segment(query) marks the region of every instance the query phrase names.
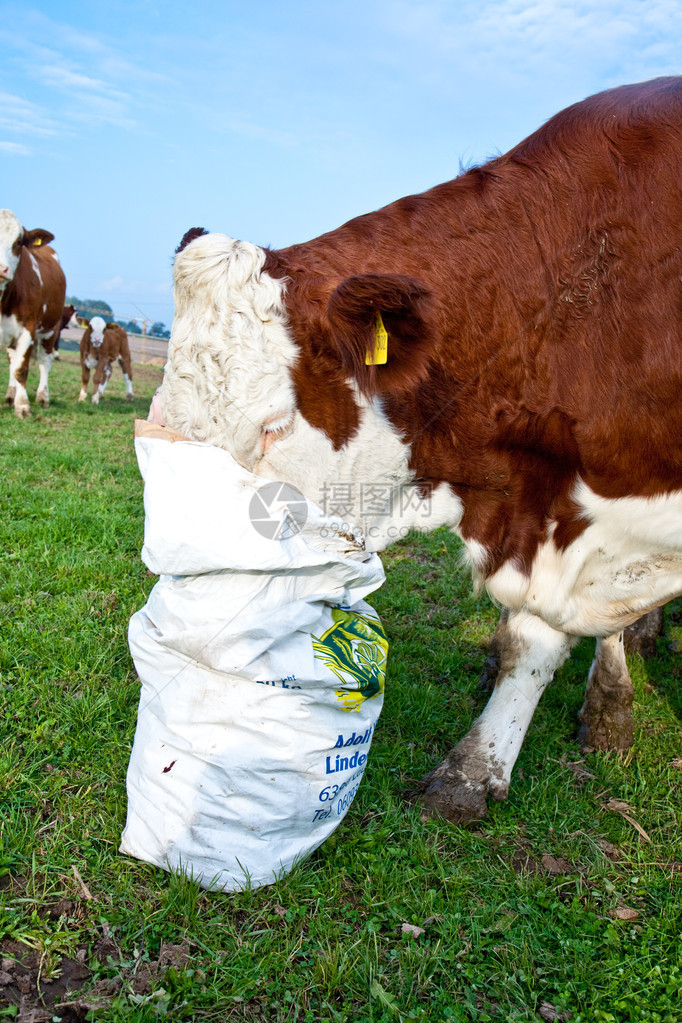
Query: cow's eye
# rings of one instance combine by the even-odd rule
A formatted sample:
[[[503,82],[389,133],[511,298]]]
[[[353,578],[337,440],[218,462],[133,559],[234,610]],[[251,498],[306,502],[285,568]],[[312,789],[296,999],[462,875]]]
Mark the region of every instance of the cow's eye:
[[[280,434],[289,430],[293,423],[293,413],[287,412],[274,417],[263,424],[263,432],[269,434]]]
[[[290,411],[279,414],[266,421],[263,425],[261,433],[261,445],[264,454],[272,444],[288,435],[293,427],[294,421],[294,414]]]

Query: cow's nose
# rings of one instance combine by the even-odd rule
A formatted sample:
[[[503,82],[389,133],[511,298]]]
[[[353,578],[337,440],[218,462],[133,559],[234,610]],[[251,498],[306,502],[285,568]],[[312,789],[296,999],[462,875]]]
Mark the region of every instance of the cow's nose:
[[[10,267],[0,264],[0,278],[4,279],[9,280],[11,276]]]

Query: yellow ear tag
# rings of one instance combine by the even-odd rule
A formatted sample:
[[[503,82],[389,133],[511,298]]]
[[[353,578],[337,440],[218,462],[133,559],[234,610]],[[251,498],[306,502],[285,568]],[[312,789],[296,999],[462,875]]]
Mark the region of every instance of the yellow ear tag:
[[[42,239],[38,237],[33,241],[33,245],[36,246],[40,246],[42,243]]]
[[[388,334],[382,320],[381,314],[377,313],[375,324],[375,346],[374,353],[366,352],[365,365],[381,365],[387,363],[387,352]]]

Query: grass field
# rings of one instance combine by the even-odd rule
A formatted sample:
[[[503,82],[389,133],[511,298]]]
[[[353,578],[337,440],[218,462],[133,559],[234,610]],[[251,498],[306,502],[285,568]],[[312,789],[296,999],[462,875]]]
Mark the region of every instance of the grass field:
[[[385,703],[361,789],[339,830],[307,863],[273,887],[236,894],[206,894],[193,883],[117,853],[126,810],[125,774],[134,731],[139,687],[126,645],[127,622],[155,584],[139,558],[143,535],[142,485],[132,447],[133,417],[144,416],[162,371],[135,366],[135,403],[126,405],[118,369],[99,408],[78,403],[77,355],[65,351],[51,373],[52,407],[23,423],[0,409],[0,741],[0,1020],[219,1021],[521,1021],[554,1020],[677,1023],[682,1019],[682,658],[660,640],[658,658],[629,660],[636,689],[636,743],[630,755],[580,755],[574,736],[593,644],[582,643],[542,699],[515,769],[509,801],[491,807],[487,819],[467,828],[421,818],[403,795],[463,735],[486,701],[476,682],[497,613],[485,597],[472,597],[468,578],[457,568],[457,541],[444,531],[403,542],[384,555],[389,581],[370,599],[382,616],[391,645]],[[668,608],[669,626],[679,642],[682,603]]]

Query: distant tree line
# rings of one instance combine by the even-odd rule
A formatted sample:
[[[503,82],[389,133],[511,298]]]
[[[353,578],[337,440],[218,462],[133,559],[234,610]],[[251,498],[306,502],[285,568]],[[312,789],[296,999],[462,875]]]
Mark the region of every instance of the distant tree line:
[[[139,323],[134,320],[125,321],[115,318],[112,308],[106,302],[99,300],[82,300],[74,296],[66,296],[65,304],[71,304],[75,307],[77,316],[89,320],[96,316],[100,316],[106,323],[117,322],[129,333],[138,334],[142,332]],[[170,331],[163,322],[158,321],[153,323],[147,332],[147,336],[166,338],[170,338]]]

